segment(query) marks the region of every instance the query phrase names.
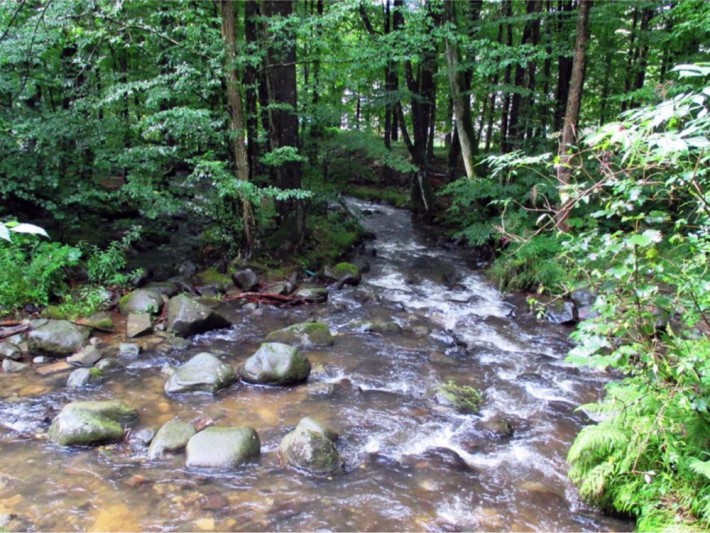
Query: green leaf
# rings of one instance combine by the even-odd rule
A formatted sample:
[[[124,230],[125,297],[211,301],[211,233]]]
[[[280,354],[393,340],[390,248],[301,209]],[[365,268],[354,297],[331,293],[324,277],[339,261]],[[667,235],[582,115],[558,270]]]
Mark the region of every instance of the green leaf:
[[[20,223],[9,229],[12,231],[18,233],[28,234],[41,235],[49,238],[49,236],[44,229],[38,226],[32,224],[24,223]]]

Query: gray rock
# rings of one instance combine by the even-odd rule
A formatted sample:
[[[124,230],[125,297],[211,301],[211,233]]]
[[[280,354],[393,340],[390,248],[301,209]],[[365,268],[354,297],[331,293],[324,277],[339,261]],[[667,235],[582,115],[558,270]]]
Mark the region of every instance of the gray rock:
[[[105,372],[118,367],[119,365],[115,358],[104,358],[99,361],[95,364],[95,368],[101,371],[101,372]]]
[[[251,290],[258,285],[258,278],[256,274],[250,269],[245,269],[239,271],[232,274],[232,278],[235,285],[243,290],[247,291]]]
[[[314,303],[323,303],[327,301],[328,297],[328,290],[323,288],[315,287],[302,287],[295,292],[294,296],[301,298],[309,302]]]
[[[9,341],[0,342],[0,357],[10,359],[17,360],[22,356],[22,352],[19,346]]]
[[[260,454],[260,440],[256,431],[250,427],[219,427],[211,426],[196,434],[188,441],[186,449],[187,455],[186,466],[191,467],[222,469],[233,469],[245,462],[258,458]]]
[[[89,335],[89,329],[77,326],[68,321],[62,320],[49,320],[42,325],[30,331],[28,335],[28,347],[31,352],[37,352],[52,356],[58,357],[70,355],[79,350],[87,340]]]
[[[339,439],[339,434],[331,428],[308,416],[306,416],[300,420],[296,428],[298,430],[306,430],[321,434],[321,435],[334,442]]]
[[[150,460],[161,458],[167,453],[174,453],[182,451],[186,446],[191,437],[197,432],[192,424],[173,420],[166,423],[160,428],[155,436],[152,440],[148,452],[148,456]]]
[[[127,343],[120,343],[118,349],[118,356],[123,358],[130,359],[136,359],[140,354],[141,350],[141,346],[137,344]]]
[[[29,367],[29,364],[25,363],[18,362],[11,359],[3,359],[2,364],[2,368],[5,373],[17,373],[21,372],[25,370]]]
[[[341,282],[347,282],[347,284],[356,285],[361,281],[361,272],[358,266],[352,263],[342,262],[332,266],[325,266],[320,273],[321,277],[330,280]]]
[[[132,441],[139,443],[147,447],[153,440],[156,434],[156,430],[153,428],[144,428],[131,434]]]
[[[161,282],[155,282],[155,281],[147,284],[144,289],[154,292],[161,295],[164,295],[170,298],[178,294],[179,290],[177,285],[174,283],[169,281]]]
[[[110,313],[106,312],[99,312],[94,314],[88,318],[88,325],[93,329],[102,331],[111,332],[115,330],[115,325],[111,317]]]
[[[318,347],[324,347],[333,345],[334,339],[326,323],[318,322],[303,322],[286,327],[269,333],[266,338],[266,342],[277,342],[303,348]]]
[[[150,314],[146,313],[130,313],[127,318],[126,331],[127,337],[132,338],[148,333],[152,331],[152,322]]]
[[[50,360],[51,359],[46,356],[37,356],[32,359],[33,364],[45,364],[49,362]]]
[[[224,328],[230,326],[230,323],[223,317],[208,307],[197,302],[185,295],[178,295],[170,300],[168,304],[168,313],[167,318],[168,330],[173,332],[179,336],[184,337],[200,333],[214,329]]]
[[[72,388],[83,388],[91,384],[97,383],[101,381],[101,375],[95,371],[92,372],[92,369],[86,368],[78,368],[70,373],[67,380],[67,387]]]
[[[203,352],[196,355],[174,372],[165,383],[165,392],[169,394],[175,393],[192,392],[196,391],[214,393],[230,385],[236,380],[235,372],[231,366],[221,361],[211,353]]]
[[[96,346],[92,345],[87,345],[71,356],[67,358],[67,362],[72,365],[82,367],[91,367],[102,358],[102,354]]]
[[[295,430],[287,434],[282,440],[279,447],[279,455],[284,463],[317,475],[330,475],[344,472],[344,463],[333,442],[324,429],[320,424],[311,419],[304,419],[298,425]]]
[[[74,402],[65,406],[53,421],[48,433],[49,438],[54,442],[62,446],[83,445],[91,445],[120,440],[123,438],[125,426],[137,420],[137,412],[122,401],[111,400],[109,401],[88,401]]]
[[[133,313],[142,313],[155,314],[159,313],[162,308],[164,302],[160,294],[149,290],[139,289],[127,294],[120,299],[119,303],[119,307],[121,314],[126,315]]]
[[[571,294],[571,298],[576,304],[579,307],[592,306],[596,299],[596,295],[592,291],[587,288],[582,288],[574,290]]]
[[[546,306],[545,316],[548,321],[554,324],[568,325],[577,323],[579,319],[577,307],[571,300],[558,300]]]
[[[310,361],[300,353],[297,348],[281,343],[263,343],[257,352],[245,361],[242,371],[242,379],[250,383],[280,385],[287,385],[302,382],[307,379],[311,369]]]

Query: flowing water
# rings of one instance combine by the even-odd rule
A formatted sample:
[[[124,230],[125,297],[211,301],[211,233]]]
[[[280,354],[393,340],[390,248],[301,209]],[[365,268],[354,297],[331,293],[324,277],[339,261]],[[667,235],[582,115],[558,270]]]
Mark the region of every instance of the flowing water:
[[[505,530],[568,531],[630,530],[632,524],[610,518],[584,505],[566,477],[565,453],[584,421],[574,406],[597,399],[607,376],[574,369],[563,362],[569,330],[522,316],[515,319],[513,309],[460,252],[435,247],[436,235],[413,227],[406,212],[350,200],[350,206],[377,237],[365,256],[371,267],[361,285],[332,292],[328,305],[283,309],[265,306],[254,310],[226,304],[224,310],[235,326],[192,338],[190,348],[167,353],[145,352],[140,359],[109,373],[100,389],[69,392],[64,386],[66,376],[0,375],[0,514],[12,513],[24,530],[448,530]],[[156,427],[172,419],[187,421],[206,416],[220,425],[253,425],[262,441],[262,459],[230,473],[185,469],[183,455],[148,462],[146,448],[131,441],[97,448],[63,448],[46,441],[45,432],[52,417],[69,400],[121,398],[140,411],[140,427]],[[215,396],[198,394],[165,397],[161,367],[166,363],[178,365],[199,351],[209,350],[236,367],[254,352],[269,331],[311,318],[326,321],[337,335],[334,347],[305,352],[315,367],[306,385],[282,389],[239,384]],[[306,414],[320,420],[340,432],[338,447],[348,467],[345,474],[331,478],[311,477],[280,465],[276,451],[281,438]],[[450,380],[475,386],[485,394],[481,416],[459,414],[436,399],[437,386]]]

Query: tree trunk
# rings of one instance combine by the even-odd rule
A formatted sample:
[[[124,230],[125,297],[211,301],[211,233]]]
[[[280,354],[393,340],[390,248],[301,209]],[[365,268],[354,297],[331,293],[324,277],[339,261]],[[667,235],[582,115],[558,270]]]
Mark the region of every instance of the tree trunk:
[[[472,179],[475,175],[474,160],[474,148],[475,136],[471,122],[470,99],[468,95],[464,95],[465,85],[463,73],[460,71],[457,46],[451,39],[446,39],[446,54],[450,92],[453,105],[454,116],[465,169],[467,177]],[[456,18],[453,0],[447,0],[446,5],[447,19],[455,26]]]
[[[501,123],[500,146],[502,154],[510,151],[508,136],[509,113],[511,97],[510,86],[512,70],[510,64],[505,67],[503,83],[505,95],[503,101],[501,117]],[[503,17],[506,18],[506,44],[509,49],[512,48],[513,34],[512,23],[510,19],[512,16],[512,0],[503,0],[502,7]]]
[[[559,149],[559,157],[560,161],[557,170],[557,178],[560,189],[561,205],[555,219],[557,229],[564,232],[570,230],[567,221],[570,210],[573,206],[574,200],[568,197],[565,188],[570,182],[572,171],[572,150],[575,143],[583,88],[587,46],[589,39],[589,16],[593,0],[580,0],[577,19],[575,52],[570,85],[570,92],[566,107],[562,137]]]
[[[256,67],[252,62],[248,62],[244,69],[245,102],[246,112],[247,146],[247,151],[249,163],[249,179],[253,181],[260,172],[258,134],[259,113],[258,108],[258,92],[259,78]],[[259,8],[256,0],[246,0],[245,7],[245,39],[247,46],[251,45],[256,46],[258,41],[258,31],[257,18],[259,14]]]
[[[555,111],[553,123],[553,131],[560,131],[562,128],[564,115],[566,108],[572,71],[573,58],[563,53],[558,56],[558,81],[555,96]],[[560,0],[558,5],[557,32],[561,40],[566,40],[564,35],[566,19],[573,8],[572,0]]]
[[[268,98],[269,135],[271,151],[288,148],[298,151],[300,145],[297,112],[297,89],[295,36],[291,27],[285,26],[279,30],[278,34],[267,30],[268,48],[267,56],[266,83]],[[281,217],[280,229],[284,230],[294,247],[298,247],[302,242],[305,235],[305,210],[301,201],[295,200],[278,202],[278,210]],[[287,160],[275,167],[276,186],[283,190],[301,189],[302,164],[300,160]],[[265,0],[262,5],[266,18],[285,19],[293,14],[294,0]]]
[[[227,98],[230,115],[230,124],[233,156],[237,179],[245,182],[249,182],[249,160],[245,144],[244,129],[244,120],[239,92],[238,79],[235,63],[237,53],[235,4],[228,0],[222,0],[220,4],[221,12],[221,31],[226,50],[225,59],[225,70],[227,89]],[[246,194],[242,191],[240,195],[246,258],[251,258],[254,252],[255,240],[255,221],[251,203]]]

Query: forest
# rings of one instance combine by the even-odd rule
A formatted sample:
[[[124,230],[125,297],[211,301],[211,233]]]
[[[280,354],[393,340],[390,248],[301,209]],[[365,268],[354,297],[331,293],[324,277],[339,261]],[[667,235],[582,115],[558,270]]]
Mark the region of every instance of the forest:
[[[710,141],[710,3],[703,0],[219,0],[18,0],[0,2],[0,315],[0,342],[32,319],[49,318],[76,322],[116,305],[116,298],[148,282],[165,282],[186,260],[214,282],[247,267],[281,281],[321,273],[367,241],[368,233],[344,206],[343,195],[409,210],[414,224],[437,229],[442,244],[474,255],[485,268],[485,277],[504,294],[521,294],[528,311],[541,321],[583,292],[591,302],[572,311],[568,364],[613,376],[596,399],[575,408],[589,417],[567,449],[568,475],[585,504],[634,520],[637,530],[710,529]],[[166,263],[144,262],[154,249],[175,239],[183,226],[191,226]],[[281,296],[245,296],[258,303],[300,303]],[[332,277],[341,289],[361,273]]]

